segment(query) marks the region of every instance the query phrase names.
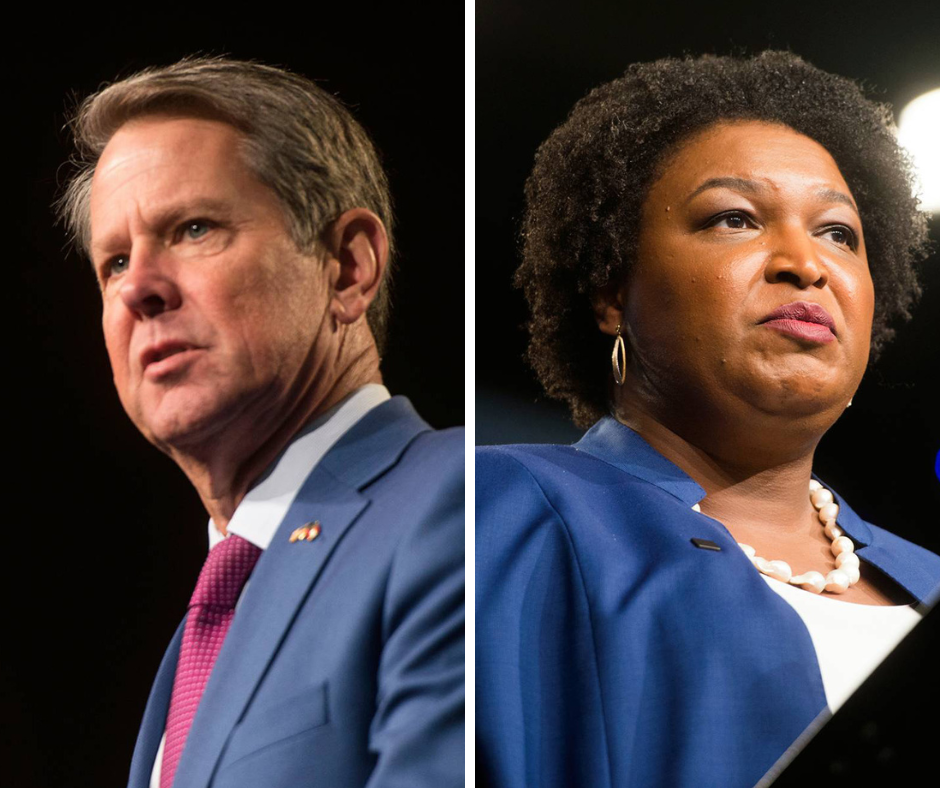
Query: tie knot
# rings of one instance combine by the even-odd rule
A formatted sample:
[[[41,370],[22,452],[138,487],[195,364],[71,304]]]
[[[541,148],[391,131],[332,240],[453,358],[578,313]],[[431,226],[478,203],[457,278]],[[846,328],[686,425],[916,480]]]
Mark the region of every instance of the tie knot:
[[[232,534],[211,549],[197,581],[189,606],[208,605],[229,609],[233,609],[243,587],[260,555],[262,550],[239,536]]]

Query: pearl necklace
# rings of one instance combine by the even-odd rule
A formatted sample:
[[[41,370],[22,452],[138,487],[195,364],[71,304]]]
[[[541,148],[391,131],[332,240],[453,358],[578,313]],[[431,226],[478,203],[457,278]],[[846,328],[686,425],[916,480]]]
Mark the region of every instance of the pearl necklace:
[[[756,550],[748,544],[737,543],[762,574],[818,594],[824,591],[836,594],[844,593],[849,587],[856,584],[860,577],[860,565],[858,556],[854,552],[854,544],[835,523],[839,508],[832,493],[815,480],[809,482],[810,498],[827,535],[832,542],[830,548],[835,558],[836,569],[830,571],[825,576],[815,570],[794,577],[790,566],[783,560],[768,561],[756,554]],[[701,513],[700,505],[696,504],[691,508]]]

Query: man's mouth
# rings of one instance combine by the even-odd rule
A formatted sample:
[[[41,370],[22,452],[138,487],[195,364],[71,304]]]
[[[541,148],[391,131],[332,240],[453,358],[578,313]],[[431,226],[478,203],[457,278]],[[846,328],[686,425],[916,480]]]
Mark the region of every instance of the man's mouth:
[[[170,357],[187,351],[197,349],[192,344],[180,341],[172,340],[168,340],[149,346],[141,353],[140,360],[141,368],[145,370],[151,365],[162,361]]]

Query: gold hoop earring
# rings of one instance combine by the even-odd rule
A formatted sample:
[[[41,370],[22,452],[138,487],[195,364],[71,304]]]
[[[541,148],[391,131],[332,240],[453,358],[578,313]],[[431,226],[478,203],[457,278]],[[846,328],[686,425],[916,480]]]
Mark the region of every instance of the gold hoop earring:
[[[625,380],[626,354],[625,345],[620,332],[621,326],[619,323],[617,329],[617,335],[615,340],[611,358],[613,375],[615,382],[619,385],[623,385]]]

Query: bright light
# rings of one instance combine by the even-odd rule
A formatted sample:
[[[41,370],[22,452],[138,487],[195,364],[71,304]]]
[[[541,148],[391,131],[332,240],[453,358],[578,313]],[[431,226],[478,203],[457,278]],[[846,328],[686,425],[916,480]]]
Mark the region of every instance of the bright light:
[[[921,95],[908,104],[902,111],[899,118],[899,142],[913,157],[920,185],[920,208],[940,215],[940,87]]]

